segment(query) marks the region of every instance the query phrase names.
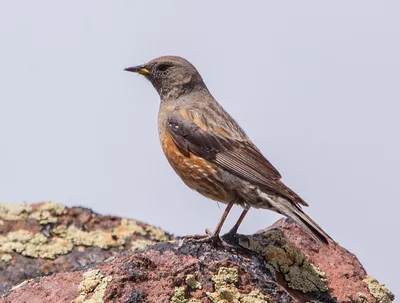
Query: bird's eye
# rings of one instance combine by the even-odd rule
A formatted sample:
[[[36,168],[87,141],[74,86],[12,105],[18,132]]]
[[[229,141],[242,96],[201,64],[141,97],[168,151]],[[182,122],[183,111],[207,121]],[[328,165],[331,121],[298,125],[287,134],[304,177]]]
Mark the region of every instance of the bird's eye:
[[[169,66],[171,65],[165,64],[161,64],[159,65],[158,65],[157,69],[162,72],[164,72],[171,67]]]

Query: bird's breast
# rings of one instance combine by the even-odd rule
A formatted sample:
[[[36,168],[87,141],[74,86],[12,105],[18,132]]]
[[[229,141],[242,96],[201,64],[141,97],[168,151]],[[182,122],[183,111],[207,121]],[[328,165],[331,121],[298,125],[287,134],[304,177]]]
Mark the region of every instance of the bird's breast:
[[[205,196],[214,200],[228,203],[231,199],[233,194],[223,186],[223,182],[221,181],[220,170],[215,164],[211,163],[204,159],[195,155],[192,152],[183,150],[176,145],[167,129],[161,130],[160,135],[161,144],[165,155],[171,166],[184,182],[188,186]]]

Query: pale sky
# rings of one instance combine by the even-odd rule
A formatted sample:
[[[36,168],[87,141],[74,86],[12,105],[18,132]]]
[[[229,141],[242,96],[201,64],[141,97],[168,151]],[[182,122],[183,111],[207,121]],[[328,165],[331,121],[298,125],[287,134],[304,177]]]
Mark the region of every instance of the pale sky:
[[[179,235],[203,232],[206,227],[213,230],[224,208],[185,187],[169,166],[160,148],[157,130],[158,94],[144,78],[122,71],[126,67],[139,64],[162,55],[177,55],[185,57],[197,67],[213,95],[233,116],[283,176],[283,180],[311,205],[305,211],[339,243],[357,255],[367,271],[389,287],[396,294],[400,293],[398,280],[399,222],[399,197],[400,145],[399,140],[400,84],[400,3],[395,1],[254,1],[250,3],[230,1],[183,2],[179,1],[63,1],[20,1],[3,1],[0,7],[0,82],[0,200],[6,202],[53,200],[70,206],[81,205],[101,213],[129,217],[153,224]],[[239,232],[252,233],[275,222],[280,216],[266,210],[252,210],[244,222]],[[237,206],[228,219],[224,232],[233,225],[241,211]]]

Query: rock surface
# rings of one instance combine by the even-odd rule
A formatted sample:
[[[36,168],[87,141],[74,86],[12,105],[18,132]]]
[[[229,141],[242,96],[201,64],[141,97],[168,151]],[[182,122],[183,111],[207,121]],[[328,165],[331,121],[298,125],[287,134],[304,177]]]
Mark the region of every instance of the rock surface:
[[[88,209],[80,207],[68,208],[53,202],[46,202],[33,205],[21,204],[0,204],[0,294],[4,293],[11,287],[25,280],[68,270],[92,264],[103,261],[112,256],[117,255],[123,250],[131,250],[142,249],[157,242],[171,240],[171,236],[160,229],[137,221],[109,216],[101,216]]]
[[[393,294],[366,272],[355,256],[335,243],[325,246],[314,241],[296,225],[286,220],[282,219],[269,228],[250,236],[240,235],[224,238],[224,242],[215,245],[180,239],[175,240],[168,234],[157,228],[132,220],[97,215],[89,210],[81,208],[66,208],[53,202],[30,206],[26,205],[15,207],[0,205],[0,254],[1,285],[5,292],[0,302],[160,302],[184,303],[217,302],[222,303],[233,302],[254,303],[269,302],[357,302],[361,303],[372,302],[388,303],[394,301]],[[42,275],[57,273],[48,277]]]

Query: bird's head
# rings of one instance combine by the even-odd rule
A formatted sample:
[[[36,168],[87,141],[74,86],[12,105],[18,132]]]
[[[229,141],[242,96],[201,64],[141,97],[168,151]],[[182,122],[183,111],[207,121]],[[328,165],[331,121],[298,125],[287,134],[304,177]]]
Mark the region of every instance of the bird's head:
[[[142,65],[126,68],[125,71],[134,72],[142,75],[150,81],[159,94],[162,100],[169,98],[176,98],[183,94],[200,88],[204,89],[205,86],[201,76],[196,69],[190,62],[183,58],[175,56],[164,56],[152,60]]]

